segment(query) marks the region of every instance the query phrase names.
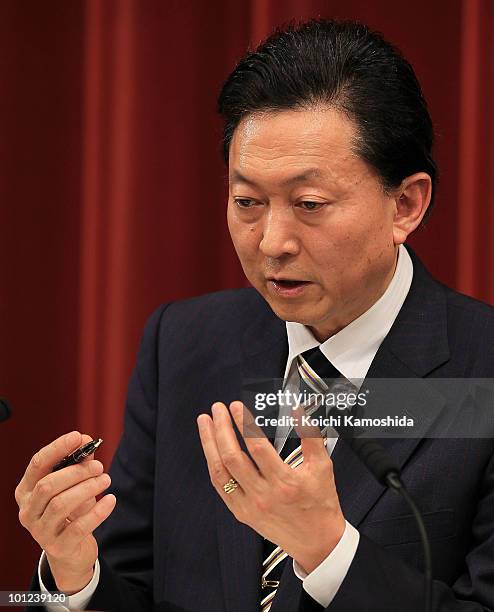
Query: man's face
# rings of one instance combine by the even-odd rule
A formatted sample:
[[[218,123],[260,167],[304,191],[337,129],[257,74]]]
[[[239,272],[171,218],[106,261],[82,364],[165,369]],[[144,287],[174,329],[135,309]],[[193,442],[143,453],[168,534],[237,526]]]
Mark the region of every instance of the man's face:
[[[228,223],[233,242],[247,278],[267,301],[277,316],[284,320],[300,322],[310,327],[320,341],[329,337],[368,309],[384,292],[393,275],[397,248],[393,239],[393,221],[396,209],[396,200],[384,194],[375,170],[352,152],[352,141],[357,133],[352,122],[334,109],[292,110],[245,117],[234,132],[229,154],[229,182]]]

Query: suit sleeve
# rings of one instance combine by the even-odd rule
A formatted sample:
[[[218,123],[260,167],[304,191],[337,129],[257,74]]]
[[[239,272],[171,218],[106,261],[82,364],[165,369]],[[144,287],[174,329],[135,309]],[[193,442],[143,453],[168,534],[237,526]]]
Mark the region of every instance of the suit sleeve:
[[[154,501],[155,430],[158,390],[158,344],[160,324],[166,306],[161,306],[150,318],[145,327],[136,364],[129,383],[124,421],[124,431],[109,471],[113,482],[107,492],[113,492],[118,500],[111,516],[95,530],[94,535],[98,542],[100,567],[100,579],[95,592],[87,605],[87,609],[99,609],[111,612],[147,612],[152,609],[153,593],[153,523]]]
[[[381,612],[385,611],[416,612],[424,609],[424,574],[407,564],[389,550],[361,534],[357,551],[345,578],[329,606],[325,608],[320,607],[304,592],[299,607],[299,612],[306,612],[325,609],[329,612],[352,612],[356,610],[363,612]],[[472,545],[465,557],[464,571],[451,587],[437,580],[433,580],[433,612],[492,612],[494,608],[494,460],[492,456],[483,476],[476,513],[472,525]]]

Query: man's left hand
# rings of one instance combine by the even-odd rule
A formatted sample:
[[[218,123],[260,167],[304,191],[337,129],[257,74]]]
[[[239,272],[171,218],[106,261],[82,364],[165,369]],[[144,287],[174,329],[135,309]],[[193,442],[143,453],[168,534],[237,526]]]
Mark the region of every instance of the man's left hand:
[[[231,402],[229,411],[225,404],[218,402],[212,405],[212,418],[206,414],[200,415],[197,420],[201,442],[214,488],[237,519],[252,528],[265,538],[278,545],[308,573],[312,572],[333,550],[343,535],[345,528],[345,519],[341,510],[334,480],[333,465],[319,431],[300,432],[303,457],[303,463],[293,469],[281,459],[273,446],[260,429],[254,423],[251,415],[240,401]],[[233,425],[230,413],[243,437],[250,456],[241,449]],[[238,483],[238,487],[230,493],[226,493],[223,487],[232,478]],[[245,435],[244,419],[248,419],[249,435]]]

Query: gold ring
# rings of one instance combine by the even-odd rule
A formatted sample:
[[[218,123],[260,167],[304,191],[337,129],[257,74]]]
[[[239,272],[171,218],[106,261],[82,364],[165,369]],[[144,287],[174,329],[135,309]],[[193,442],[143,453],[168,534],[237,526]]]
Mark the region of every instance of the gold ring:
[[[238,486],[238,484],[236,480],[232,478],[224,485],[223,486],[223,490],[224,490],[226,494],[232,493]]]

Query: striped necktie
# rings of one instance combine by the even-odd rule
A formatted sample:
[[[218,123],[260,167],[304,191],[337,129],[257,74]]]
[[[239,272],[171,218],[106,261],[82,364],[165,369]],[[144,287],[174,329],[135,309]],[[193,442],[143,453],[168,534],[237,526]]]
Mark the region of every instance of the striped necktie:
[[[336,379],[341,378],[341,374],[322,353],[318,346],[299,355],[297,359],[297,367],[300,381],[299,386],[300,392],[317,393],[327,393],[329,386],[333,384]],[[281,576],[288,554],[278,546],[268,540],[264,540],[264,559],[262,569],[261,585],[262,589],[261,612],[266,612],[270,610],[280,582]],[[293,468],[298,467],[303,461],[299,437],[289,435],[280,453],[280,457]],[[305,413],[313,415],[320,407],[304,403]],[[320,432],[325,436],[325,428]]]

